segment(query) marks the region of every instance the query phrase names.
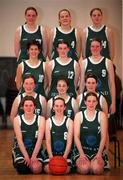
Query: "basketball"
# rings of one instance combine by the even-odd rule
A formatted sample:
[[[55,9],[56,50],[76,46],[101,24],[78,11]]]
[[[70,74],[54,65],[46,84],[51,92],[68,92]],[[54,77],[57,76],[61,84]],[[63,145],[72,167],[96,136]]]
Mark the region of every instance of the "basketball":
[[[49,167],[50,173],[56,175],[60,175],[65,174],[66,171],[68,166],[67,163],[66,159],[61,156],[55,156],[50,160],[49,165]]]

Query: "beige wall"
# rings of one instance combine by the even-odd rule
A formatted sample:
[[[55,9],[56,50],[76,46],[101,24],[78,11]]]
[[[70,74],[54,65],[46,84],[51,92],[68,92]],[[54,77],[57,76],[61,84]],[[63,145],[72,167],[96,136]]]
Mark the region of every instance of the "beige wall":
[[[122,4],[122,0],[0,0],[0,15],[1,19],[0,30],[0,56],[14,56],[13,45],[13,41],[15,30],[19,25],[24,23],[24,11],[26,7],[31,6],[35,6],[37,9],[39,14],[37,23],[38,22],[39,24],[43,24],[49,27],[57,26],[58,24],[58,19],[57,15],[59,10],[63,8],[67,8],[71,11],[73,20],[73,25],[77,26],[82,27],[82,28],[91,23],[89,15],[90,10],[94,7],[99,7],[103,10],[104,14],[104,22],[108,25],[112,27],[114,31],[115,41],[115,47],[116,51],[115,54],[116,54],[114,62],[117,68],[117,73],[121,78],[121,73],[122,75],[122,83],[123,81],[123,71],[122,54],[121,56],[122,48],[122,12],[123,8]]]

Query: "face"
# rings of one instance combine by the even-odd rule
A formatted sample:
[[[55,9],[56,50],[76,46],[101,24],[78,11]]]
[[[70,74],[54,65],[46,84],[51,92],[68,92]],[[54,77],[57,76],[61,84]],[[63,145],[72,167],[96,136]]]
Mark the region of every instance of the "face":
[[[87,109],[92,111],[93,109],[94,111],[97,105],[97,100],[95,96],[91,95],[92,96],[88,96],[85,102],[86,107]]]
[[[85,85],[88,92],[95,92],[97,85],[96,80],[93,78],[88,78],[86,81]]]
[[[91,16],[91,17],[93,24],[98,25],[100,25],[102,22],[102,15],[100,11],[98,10],[94,10]]]
[[[54,104],[53,109],[56,115],[63,115],[64,114],[65,106],[63,101],[59,99],[57,100],[55,100]]]
[[[92,41],[91,44],[90,48],[92,55],[95,55],[93,56],[97,55],[96,56],[99,55],[100,55],[102,48],[102,47],[100,43],[101,42],[96,41]]]
[[[67,44],[59,44],[57,50],[60,58],[61,57],[62,58],[67,57],[67,55],[69,51],[69,46],[68,48]]]
[[[71,18],[70,14],[66,11],[62,11],[60,12],[59,21],[60,25],[65,25],[63,26],[67,25],[70,25],[71,23]]]
[[[35,86],[35,83],[33,78],[28,78],[24,80],[23,87],[25,91],[27,94],[31,94],[34,90]]]
[[[29,48],[29,50],[28,50],[30,58],[35,59],[33,58],[38,58],[38,56],[40,52],[41,51],[37,48],[39,47],[35,45],[31,45]]]
[[[29,114],[33,114],[33,113],[35,109],[34,103],[30,100],[26,100],[24,103],[23,107],[24,113]]]
[[[36,20],[37,16],[36,12],[33,10],[28,10],[25,15],[25,17],[27,24],[34,24]]]
[[[67,83],[63,80],[59,80],[61,81],[58,81],[57,86],[58,87],[56,87],[59,94],[59,95],[66,94],[68,89]]]

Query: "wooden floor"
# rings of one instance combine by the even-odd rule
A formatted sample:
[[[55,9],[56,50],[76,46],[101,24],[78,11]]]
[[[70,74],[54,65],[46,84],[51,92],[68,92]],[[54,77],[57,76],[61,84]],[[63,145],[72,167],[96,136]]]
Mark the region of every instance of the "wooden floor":
[[[96,178],[100,178],[100,180],[104,179],[109,180],[118,180],[123,179],[123,130],[119,131],[118,132],[118,137],[120,141],[120,143],[121,149],[120,147],[121,155],[121,166],[116,168],[112,167],[114,166],[113,155],[113,145],[114,144],[110,143],[110,151],[111,149],[110,155],[111,167],[111,171],[108,171],[103,174],[105,175],[97,176],[88,175],[84,176],[76,174],[72,174],[65,176],[56,176],[41,174],[43,175],[18,175],[12,165],[11,152],[12,143],[13,139],[13,130],[11,129],[0,129],[0,180],[21,180],[25,179],[24,180],[28,179],[31,180],[59,180],[63,178],[65,179],[63,180],[70,180],[71,178],[75,178],[76,180],[80,180],[81,178],[84,180],[90,180],[91,177],[91,180],[95,180]]]

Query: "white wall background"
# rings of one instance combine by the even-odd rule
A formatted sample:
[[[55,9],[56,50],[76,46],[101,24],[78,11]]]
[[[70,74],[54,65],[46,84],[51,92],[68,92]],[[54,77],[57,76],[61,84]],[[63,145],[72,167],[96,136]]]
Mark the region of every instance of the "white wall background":
[[[122,52],[122,32],[123,34],[122,25],[122,19],[123,15],[122,12],[123,8],[122,4],[122,0],[0,0],[0,56],[14,56],[13,43],[14,36],[15,30],[19,25],[24,23],[25,19],[24,18],[24,13],[25,9],[29,6],[35,6],[38,11],[39,16],[38,17],[37,23],[46,25],[46,26],[50,27],[57,26],[58,24],[58,11],[62,9],[62,8],[66,8],[70,10],[72,14],[73,21],[72,22],[74,26],[78,26],[82,28],[90,24],[91,22],[89,14],[91,9],[95,7],[99,7],[103,10],[104,16],[104,22],[108,25],[113,28],[114,32],[115,40],[115,47],[116,51],[115,54],[116,54],[114,62],[117,68],[117,73],[121,78],[121,73],[122,75],[122,83],[123,81],[123,73]]]

